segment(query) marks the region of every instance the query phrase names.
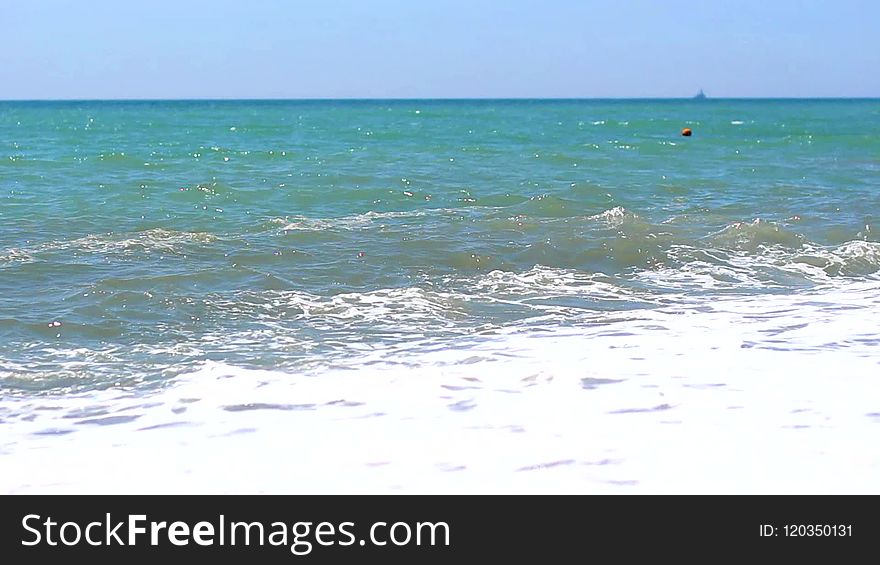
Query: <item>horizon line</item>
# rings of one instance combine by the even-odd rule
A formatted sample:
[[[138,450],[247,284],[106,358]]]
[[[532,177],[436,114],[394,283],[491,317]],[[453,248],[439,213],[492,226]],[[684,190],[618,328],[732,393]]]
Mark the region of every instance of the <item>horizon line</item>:
[[[725,96],[718,97],[710,96],[699,100],[691,96],[670,97],[654,96],[628,97],[572,97],[564,96],[542,97],[515,96],[513,97],[240,97],[232,97],[122,98],[22,98],[0,99],[0,103],[17,102],[258,102],[262,101],[271,102],[405,102],[460,101],[640,101],[693,101],[706,102],[715,101],[758,100],[777,101],[792,100],[880,100],[880,96]]]

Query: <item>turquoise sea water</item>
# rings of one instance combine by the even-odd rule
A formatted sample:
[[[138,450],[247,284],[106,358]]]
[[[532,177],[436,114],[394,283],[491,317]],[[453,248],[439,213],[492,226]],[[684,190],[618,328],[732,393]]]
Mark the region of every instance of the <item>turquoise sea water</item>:
[[[177,414],[160,396],[209,369],[245,388],[241,401],[217,407],[245,413],[321,403],[285,397],[250,402],[254,369],[275,384],[332,382],[338,372],[363,375],[357,386],[372,387],[367,368],[382,367],[394,378],[420,383],[424,372],[450,366],[464,380],[491,373],[514,357],[543,377],[572,373],[572,394],[584,396],[636,377],[676,371],[675,358],[635,372],[610,359],[610,349],[632,349],[630,359],[651,358],[643,343],[680,346],[726,332],[738,354],[771,350],[811,367],[810,355],[834,355],[835,363],[869,359],[864,378],[876,367],[880,210],[880,100],[534,101],[383,101],[1,102],[0,118],[0,425],[14,430],[3,448],[11,458],[45,441],[72,441],[97,420],[116,441],[149,418]],[[740,373],[760,380],[793,360],[775,357]],[[442,419],[482,404],[467,398],[452,400]],[[514,340],[554,335],[559,348],[514,344]],[[404,394],[384,377],[373,384],[380,398]],[[213,426],[212,414],[173,422]],[[334,384],[329,402],[350,397],[349,389]],[[841,332],[802,335],[827,322]],[[757,318],[769,326],[729,335]],[[857,414],[865,422],[875,422],[880,405]],[[711,374],[708,361],[688,374]],[[8,489],[23,488],[23,482],[9,478]],[[660,399],[649,407],[676,406]]]

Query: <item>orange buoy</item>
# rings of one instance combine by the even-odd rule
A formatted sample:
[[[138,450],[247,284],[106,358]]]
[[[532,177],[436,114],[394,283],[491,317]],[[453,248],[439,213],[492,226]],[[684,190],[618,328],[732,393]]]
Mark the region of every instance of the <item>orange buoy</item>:
[[[689,128],[683,128],[681,131],[681,135],[684,136],[691,136],[692,134],[692,130]]]

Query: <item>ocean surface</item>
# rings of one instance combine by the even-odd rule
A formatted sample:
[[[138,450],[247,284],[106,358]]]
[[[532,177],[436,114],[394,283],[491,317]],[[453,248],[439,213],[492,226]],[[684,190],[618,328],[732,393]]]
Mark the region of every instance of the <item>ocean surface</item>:
[[[597,492],[601,493],[880,492],[880,101],[875,100],[0,102],[0,492],[12,493]]]

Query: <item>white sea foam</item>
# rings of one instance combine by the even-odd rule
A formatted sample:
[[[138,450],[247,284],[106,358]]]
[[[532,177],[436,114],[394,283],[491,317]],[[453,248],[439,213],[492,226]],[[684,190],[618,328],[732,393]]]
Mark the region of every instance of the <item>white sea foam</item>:
[[[0,265],[7,263],[29,263],[34,261],[33,253],[29,250],[17,248],[9,248],[0,254]]]
[[[26,248],[9,248],[0,257],[0,264],[4,261],[32,261],[36,254],[59,251],[75,253],[122,254],[136,252],[179,253],[183,245],[192,244],[202,245],[215,241],[217,236],[204,232],[188,232],[156,228],[134,233],[116,233],[94,234],[74,239],[49,241]]]
[[[591,216],[587,219],[594,220],[600,220],[606,222],[611,226],[619,226],[628,218],[636,217],[630,212],[620,206],[619,206],[606,210],[601,213]]]
[[[880,284],[875,280],[837,281],[836,285],[791,294],[732,296],[641,310],[615,320],[576,327],[501,328],[492,335],[455,339],[437,348],[415,351],[402,363],[401,352],[364,349],[363,356],[313,371],[250,370],[212,361],[155,391],[111,390],[56,396],[0,399],[0,489],[7,492],[583,492],[880,493],[880,443],[873,441],[880,418],[878,389]]]
[[[880,271],[880,243],[865,241],[851,241],[837,246],[820,246],[803,242],[794,249],[781,245],[749,244],[746,249],[723,250],[707,248],[699,249],[686,245],[672,245],[667,254],[674,262],[674,266],[639,272],[634,276],[638,280],[643,280],[655,289],[682,290],[706,290],[729,289],[734,290],[788,288],[792,279],[806,283],[824,285],[835,284],[841,275],[848,277],[870,277]]]
[[[373,227],[378,222],[391,219],[420,217],[428,215],[424,210],[414,210],[410,211],[396,211],[380,212],[370,211],[365,213],[333,218],[316,218],[298,215],[272,219],[271,222],[283,226],[279,229],[285,231],[311,231],[336,230],[358,230]],[[444,213],[452,210],[437,209],[432,211],[433,214]]]

